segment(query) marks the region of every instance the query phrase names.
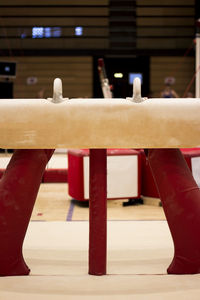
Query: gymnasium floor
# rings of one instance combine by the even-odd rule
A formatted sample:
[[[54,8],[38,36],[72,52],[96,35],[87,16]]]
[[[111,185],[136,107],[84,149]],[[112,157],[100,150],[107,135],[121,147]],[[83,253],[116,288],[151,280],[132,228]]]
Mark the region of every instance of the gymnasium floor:
[[[31,270],[30,276],[8,277],[0,277],[0,300],[37,299],[41,300],[84,299],[136,299],[140,300],[175,299],[179,297],[183,299],[199,299],[200,291],[200,275],[182,275],[178,276],[166,274],[166,268],[170,263],[173,256],[173,245],[162,207],[155,205],[122,206],[122,202],[128,200],[108,200],[108,246],[107,271],[108,275],[99,277],[88,275],[88,231],[89,227],[88,218],[89,212],[88,205],[79,203],[71,199],[68,194],[68,186],[64,183],[59,184],[41,184],[40,188],[25,240],[24,247],[24,257]],[[67,167],[67,159],[65,154],[55,154],[48,167]],[[10,155],[1,155],[0,160],[1,167],[7,164]]]

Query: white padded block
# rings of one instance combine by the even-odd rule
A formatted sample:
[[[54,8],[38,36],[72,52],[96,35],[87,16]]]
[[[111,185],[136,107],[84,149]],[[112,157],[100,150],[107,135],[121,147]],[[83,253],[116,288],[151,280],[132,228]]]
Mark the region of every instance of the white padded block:
[[[200,157],[192,157],[191,160],[192,173],[195,180],[198,186],[200,187]]]
[[[68,165],[68,161],[67,156],[66,154],[54,154],[49,161],[47,165],[47,168],[52,169],[67,169]]]
[[[138,187],[138,155],[116,155],[114,156],[107,156],[107,198],[127,198],[138,197],[138,192],[139,194]],[[84,198],[89,200],[89,156],[83,157],[84,191]]]

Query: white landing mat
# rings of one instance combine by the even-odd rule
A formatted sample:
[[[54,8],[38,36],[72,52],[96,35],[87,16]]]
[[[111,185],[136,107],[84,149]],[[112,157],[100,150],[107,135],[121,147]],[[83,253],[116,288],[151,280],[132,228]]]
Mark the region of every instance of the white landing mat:
[[[14,277],[0,277],[0,300],[31,300],[35,299],[39,300],[90,299],[103,299],[107,300],[113,299],[160,300],[177,299],[181,296],[181,300],[188,299],[199,299],[200,295],[200,275],[166,275],[166,269],[171,261],[173,254],[173,249],[172,242],[166,221],[108,221],[108,275],[99,277],[88,275],[88,221],[83,222],[32,222],[30,223],[24,246],[24,255],[27,262],[32,271],[30,276]]]
[[[67,154],[59,153],[54,153],[47,165],[47,168],[54,169],[67,169],[68,167],[68,161]],[[8,154],[10,153],[6,154],[1,154],[0,157],[0,169],[5,169],[7,166],[12,156],[12,154]]]

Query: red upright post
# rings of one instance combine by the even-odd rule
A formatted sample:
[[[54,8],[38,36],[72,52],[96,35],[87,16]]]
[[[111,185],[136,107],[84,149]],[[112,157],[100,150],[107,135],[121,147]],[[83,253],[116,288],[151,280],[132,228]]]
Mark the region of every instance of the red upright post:
[[[89,274],[94,275],[106,275],[106,264],[107,242],[107,163],[106,161],[107,157],[107,153],[106,149],[90,149],[90,195],[89,206],[90,210],[89,217],[90,226],[89,239]]]
[[[11,276],[28,275],[30,271],[24,260],[22,252],[23,242],[37,195],[45,168],[47,163],[55,150],[30,149],[28,150],[16,150],[14,153],[0,182],[0,239],[1,243],[0,248],[0,276]]]

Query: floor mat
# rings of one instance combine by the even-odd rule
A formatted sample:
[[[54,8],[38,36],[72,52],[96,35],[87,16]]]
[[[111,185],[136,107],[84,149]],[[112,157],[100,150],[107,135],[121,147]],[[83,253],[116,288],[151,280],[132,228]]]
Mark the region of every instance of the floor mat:
[[[129,222],[111,221],[108,224],[108,245],[107,276],[94,276],[88,275],[88,230],[89,226],[88,222],[30,222],[24,246],[24,254],[26,261],[31,269],[31,276],[7,277],[0,277],[0,299],[7,300],[26,300],[48,300],[81,300],[85,299],[94,300],[98,299],[111,300],[131,299],[138,300],[156,300],[195,299],[199,299],[200,291],[199,283],[200,275],[166,275],[166,269],[172,259],[173,253],[173,248],[172,241],[166,221],[133,221]]]

